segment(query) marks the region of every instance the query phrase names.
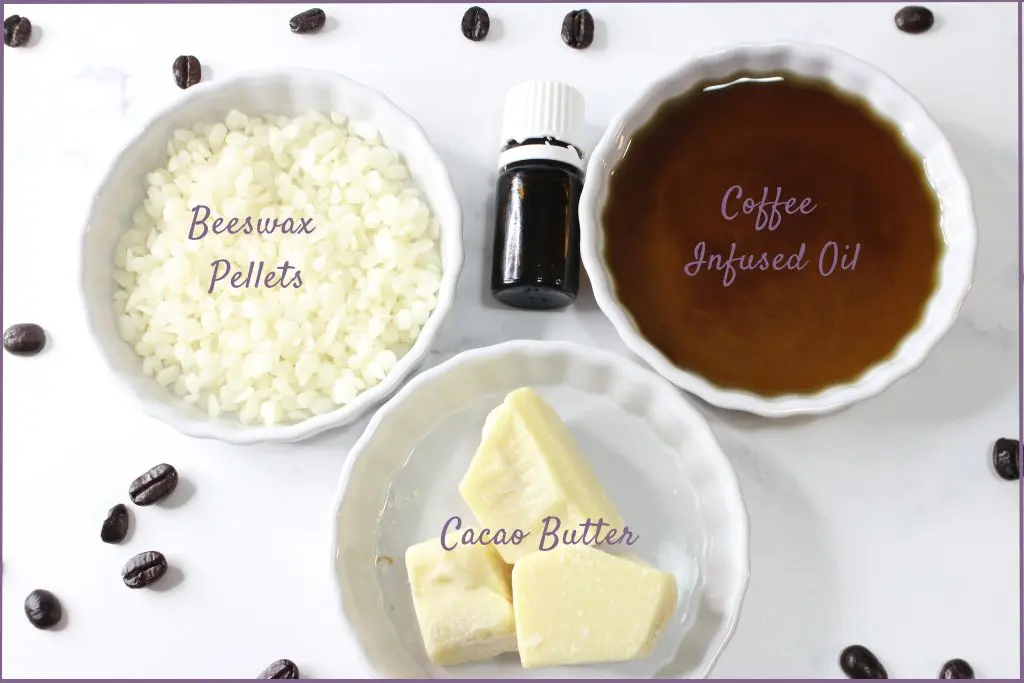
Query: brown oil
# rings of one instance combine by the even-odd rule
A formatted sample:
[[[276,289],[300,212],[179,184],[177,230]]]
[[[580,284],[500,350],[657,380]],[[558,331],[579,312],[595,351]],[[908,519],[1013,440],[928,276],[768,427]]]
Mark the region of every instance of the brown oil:
[[[767,396],[811,393],[855,379],[891,355],[920,320],[937,281],[937,270],[943,248],[937,199],[927,179],[922,160],[904,142],[896,127],[871,112],[867,104],[824,83],[782,72],[769,75],[739,74],[725,81],[704,83],[666,105],[631,139],[626,156],[613,171],[604,215],[605,253],[618,299],[628,308],[643,335],[678,367],[697,373],[718,386]]]

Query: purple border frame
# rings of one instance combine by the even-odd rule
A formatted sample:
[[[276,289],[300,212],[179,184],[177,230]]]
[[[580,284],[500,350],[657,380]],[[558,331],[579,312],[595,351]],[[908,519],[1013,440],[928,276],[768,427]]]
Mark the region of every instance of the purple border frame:
[[[1024,161],[1024,77],[1021,72],[1024,61],[1024,38],[1022,34],[1024,10],[1021,0],[988,0],[992,3],[1017,4],[1018,64],[1018,247],[1021,275],[1019,285],[1018,331],[1024,332],[1024,188]],[[216,3],[197,2],[193,0],[165,0],[161,2],[132,2],[128,0],[109,0],[105,3],[91,0],[29,0],[18,4],[32,5],[37,4],[292,4],[313,5],[312,0],[226,0]],[[761,0],[689,0],[683,3],[672,0],[649,0],[635,4],[701,4],[710,3],[733,4],[865,4],[869,3],[890,4],[916,4],[902,0],[786,0],[782,2],[765,2]],[[363,3],[324,3],[332,4],[472,4],[471,1],[440,0],[433,2],[426,0],[369,0]],[[1024,442],[1024,382],[1020,382],[1017,405],[1023,418],[1020,439]],[[1019,553],[1024,558],[1024,495],[1017,510],[1022,523]],[[636,0],[587,0],[579,5],[619,4]],[[487,0],[487,4],[531,4],[539,0]],[[127,680],[174,680],[210,682],[228,680],[250,680],[246,679],[122,679]],[[1020,338],[1019,367],[1024,375],[1024,338]],[[447,679],[465,681],[520,681],[524,679]],[[0,126],[3,122],[4,91],[0,88]],[[3,169],[0,161],[0,207],[3,203]],[[1024,613],[1024,571],[1021,576],[1021,613]],[[2,500],[2,445],[0,445],[0,500]],[[3,81],[2,70],[5,51],[0,50],[0,85]],[[932,0],[926,4],[935,5],[949,3],[953,0]],[[46,681],[80,680],[85,681],[98,679],[30,679]],[[0,219],[0,257],[3,253],[2,232],[2,219]],[[2,432],[2,396],[0,396],[0,432]],[[3,134],[0,128],[0,155],[3,151]],[[1021,670],[1024,674],[1024,651],[1021,655]],[[0,380],[2,375],[3,358],[0,354]],[[339,681],[376,679],[325,679]],[[766,679],[717,679],[722,680],[770,680]],[[1024,494],[1024,479],[1018,484]],[[935,679],[902,679],[924,681]],[[2,531],[0,531],[0,547],[2,547]],[[826,681],[831,679],[800,679]],[[535,680],[563,680],[559,679],[530,679]],[[378,679],[395,681],[406,679]],[[1020,680],[1016,679],[989,679],[994,680]],[[3,267],[0,259],[0,275]],[[643,679],[619,679],[624,680],[647,680]],[[840,672],[837,666],[837,678]]]

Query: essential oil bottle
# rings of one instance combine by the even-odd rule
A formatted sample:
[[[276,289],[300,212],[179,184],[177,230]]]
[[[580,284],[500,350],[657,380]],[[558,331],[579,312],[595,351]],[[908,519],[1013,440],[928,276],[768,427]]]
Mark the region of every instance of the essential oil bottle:
[[[572,304],[578,295],[581,263],[578,207],[584,181],[584,152],[578,141],[584,118],[584,99],[578,91],[565,84],[545,81],[531,81],[512,87],[505,101],[502,129],[502,149],[498,159],[499,171],[496,185],[495,226],[490,290],[497,301],[514,308],[541,310],[564,308]]]

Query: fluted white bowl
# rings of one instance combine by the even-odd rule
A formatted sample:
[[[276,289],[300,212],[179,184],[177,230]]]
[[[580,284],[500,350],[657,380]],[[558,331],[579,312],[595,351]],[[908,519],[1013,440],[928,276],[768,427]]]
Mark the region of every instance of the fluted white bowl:
[[[734,632],[747,587],[749,568],[747,513],[735,473],[702,415],[670,383],[620,355],[572,343],[521,340],[464,352],[414,378],[375,414],[346,461],[332,511],[331,570],[343,622],[366,671],[378,678],[707,677]],[[446,519],[459,514],[470,527],[476,525],[457,488],[478,446],[485,416],[513,390],[528,385],[548,401],[568,425],[630,529],[640,534],[630,551],[676,576],[679,593],[678,609],[649,658],[627,663],[525,670],[514,653],[481,663],[445,668],[433,666],[426,657],[412,603],[403,554],[409,545],[439,536]]]
[[[677,386],[716,406],[772,417],[828,413],[881,393],[898,379],[918,367],[953,324],[972,281],[976,253],[977,233],[969,185],[946,138],[921,104],[883,71],[836,49],[800,43],[746,44],[715,51],[688,61],[644,90],[639,97],[612,121],[590,157],[579,212],[581,231],[581,255],[598,303],[628,348]],[[641,334],[628,309],[616,298],[615,285],[604,257],[603,213],[610,176],[625,154],[633,135],[644,126],[665,102],[681,95],[705,79],[724,79],[741,71],[768,73],[781,70],[828,81],[838,89],[862,97],[877,114],[895,124],[911,148],[924,160],[926,173],[939,202],[941,229],[945,244],[935,288],[920,322],[890,357],[869,368],[854,382],[826,388],[819,393],[770,397],[719,387],[697,374],[677,367]]]
[[[425,358],[453,304],[464,259],[461,210],[447,170],[420,126],[379,92],[334,73],[312,70],[295,69],[242,74],[228,80],[193,86],[179,100],[153,117],[114,158],[92,200],[81,246],[80,281],[88,327],[109,370],[136,399],[143,412],[189,435],[237,444],[298,441],[328,429],[352,423],[393,393]],[[344,407],[296,423],[273,426],[244,425],[231,413],[214,419],[142,373],[141,360],[119,334],[113,303],[115,247],[121,235],[132,226],[132,214],[144,199],[145,175],[165,165],[167,144],[175,130],[223,120],[232,109],[251,115],[299,116],[311,111],[336,112],[376,124],[386,144],[404,158],[414,182],[423,192],[440,225],[440,245],[443,273],[436,306],[412,347],[380,383],[368,389]]]

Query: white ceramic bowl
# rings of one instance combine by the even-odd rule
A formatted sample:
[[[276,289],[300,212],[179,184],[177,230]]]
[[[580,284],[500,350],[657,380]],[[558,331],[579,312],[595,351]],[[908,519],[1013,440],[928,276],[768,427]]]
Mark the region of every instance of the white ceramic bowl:
[[[581,227],[581,254],[599,306],[610,320],[626,345],[659,373],[679,387],[719,407],[773,417],[830,412],[875,395],[920,365],[953,323],[970,288],[975,262],[977,234],[969,186],[947,140],[921,104],[884,72],[835,49],[796,43],[744,45],[716,51],[694,58],[649,87],[611,123],[590,158],[579,211]],[[610,174],[623,157],[635,132],[644,125],[665,101],[682,95],[701,80],[725,78],[739,71],[770,72],[782,69],[804,76],[827,79],[837,88],[862,97],[883,117],[893,122],[902,132],[909,145],[923,158],[929,179],[939,199],[945,250],[939,269],[938,284],[927,305],[922,321],[903,341],[891,358],[867,370],[858,380],[813,394],[764,397],[741,391],[724,389],[693,373],[678,368],[640,334],[630,314],[616,298],[615,287],[603,257],[604,243],[601,220]]]
[[[85,305],[88,326],[110,370],[133,395],[146,413],[193,437],[214,438],[237,444],[298,441],[323,431],[355,421],[394,392],[425,357],[452,305],[463,262],[461,210],[446,168],[419,125],[382,94],[334,73],[306,70],[287,70],[244,74],[228,80],[193,86],[174,104],[156,115],[115,157],[93,199],[82,242],[80,282]],[[353,119],[375,122],[386,144],[403,156],[415,183],[420,187],[441,227],[440,245],[443,273],[437,305],[410,351],[398,362],[385,379],[342,408],[292,424],[276,426],[242,425],[233,414],[211,420],[203,411],[184,402],[141,371],[141,360],[119,336],[113,305],[114,283],[112,277],[115,247],[121,234],[132,226],[131,215],[144,199],[144,175],[166,163],[165,149],[173,131],[200,123],[222,121],[232,108],[251,115],[299,116],[313,110],[342,113]]]
[[[379,678],[706,677],[734,631],[748,582],[748,520],[737,479],[705,419],[668,381],[618,355],[567,342],[515,341],[463,353],[415,377],[376,413],[346,461],[332,514],[331,569],[343,620],[368,672]],[[621,664],[525,670],[514,653],[481,663],[445,668],[432,666],[426,658],[411,599],[403,553],[410,544],[439,536],[445,520],[456,514],[476,525],[456,489],[479,443],[484,418],[511,390],[530,385],[553,406],[567,423],[629,527],[640,535],[629,551],[676,575],[680,591],[679,608],[650,658]]]

